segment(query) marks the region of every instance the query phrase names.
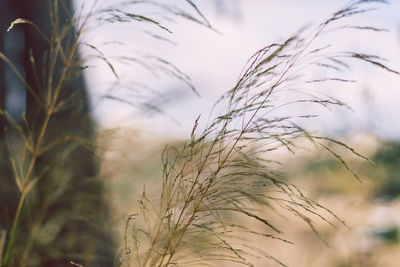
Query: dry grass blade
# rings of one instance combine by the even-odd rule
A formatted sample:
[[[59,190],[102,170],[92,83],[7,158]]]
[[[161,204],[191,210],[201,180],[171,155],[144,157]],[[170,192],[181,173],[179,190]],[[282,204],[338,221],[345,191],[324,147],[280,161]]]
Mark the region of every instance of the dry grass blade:
[[[216,266],[222,261],[237,263],[242,265],[253,266],[250,259],[259,254],[285,267],[286,265],[264,251],[250,245],[234,234],[241,231],[274,239],[284,242],[288,242],[279,226],[272,223],[268,218],[270,212],[280,213],[285,210],[302,220],[324,241],[324,238],[315,227],[314,218],[319,219],[335,227],[331,219],[339,223],[345,223],[328,209],[307,198],[298,187],[292,184],[280,175],[271,164],[276,161],[263,159],[272,151],[283,148],[295,154],[298,140],[307,140],[316,145],[320,145],[335,157],[358,179],[357,175],[343,158],[320,140],[323,140],[343,148],[366,160],[366,158],[342,142],[330,138],[318,136],[297,125],[295,118],[313,118],[310,114],[299,116],[282,116],[278,112],[288,105],[299,105],[346,106],[346,104],[334,98],[311,95],[307,98],[296,99],[283,104],[276,100],[281,92],[291,92],[291,84],[322,84],[326,82],[349,83],[354,81],[340,76],[301,80],[300,74],[313,66],[328,67],[339,71],[350,68],[349,58],[360,59],[393,73],[398,73],[379,62],[379,58],[355,53],[345,54],[338,52],[325,53],[334,46],[315,47],[314,42],[323,35],[339,20],[361,14],[370,11],[367,5],[383,1],[357,1],[340,10],[317,27],[307,39],[300,33],[287,39],[285,42],[273,44],[257,51],[248,61],[235,86],[218,100],[213,109],[218,111],[211,114],[212,121],[205,126],[203,131],[199,130],[199,117],[196,121],[189,141],[179,148],[167,147],[163,154],[163,176],[161,194],[157,207],[144,194],[140,202],[141,210],[132,229],[143,229],[132,233],[135,246],[128,251],[135,255],[122,262],[122,266],[157,266],[162,267],[194,263],[198,266]],[[241,217],[248,217],[264,225],[264,230],[247,229],[234,215]],[[376,28],[351,26],[351,30],[366,30],[378,32]],[[329,217],[322,215],[325,210]]]

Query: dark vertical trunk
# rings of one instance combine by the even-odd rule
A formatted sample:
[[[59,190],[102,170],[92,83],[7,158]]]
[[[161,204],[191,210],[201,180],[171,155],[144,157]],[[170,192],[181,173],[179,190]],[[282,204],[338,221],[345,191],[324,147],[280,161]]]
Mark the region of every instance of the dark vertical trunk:
[[[0,231],[8,229],[11,227],[12,220],[16,206],[18,192],[17,191],[10,166],[9,156],[6,145],[6,133],[7,121],[3,115],[0,115]],[[5,43],[7,40],[5,35],[6,33],[7,25],[10,21],[10,17],[7,11],[9,9],[6,1],[0,1],[0,52],[5,53]],[[0,109],[4,111],[6,108],[6,99],[7,94],[6,86],[7,88],[5,69],[6,67],[4,61],[0,59]],[[7,202],[7,205],[2,204]]]
[[[1,110],[5,110],[6,86],[5,81],[5,79],[4,64],[2,60],[0,60],[0,108]],[[5,128],[5,121],[4,116],[0,116],[0,140],[3,140]],[[0,52],[4,53],[4,31],[0,31]],[[1,26],[5,25],[4,20],[0,18],[0,26]],[[0,3],[0,10],[4,9],[3,4],[4,3]]]
[[[2,11],[7,10],[7,8],[6,1],[0,1],[0,48],[0,52],[5,53],[4,44],[5,38],[4,33],[5,35],[5,30],[4,30],[7,24],[7,16],[1,12]],[[3,60],[0,60],[0,108],[1,110],[5,110],[6,92],[6,84],[5,79],[4,64]],[[5,128],[5,121],[4,116],[0,116],[0,142],[4,140]],[[1,151],[1,154],[3,154],[3,151]]]
[[[44,138],[44,146],[55,142],[58,143],[38,158],[35,168],[35,178],[40,178],[34,189],[29,195],[24,208],[21,230],[26,234],[18,236],[18,243],[11,266],[17,266],[22,262],[29,262],[28,266],[71,266],[69,262],[73,261],[84,266],[113,266],[114,249],[110,231],[105,230],[105,221],[108,216],[104,195],[104,185],[98,178],[98,163],[90,145],[84,146],[73,140],[86,140],[82,143],[89,144],[94,141],[94,125],[91,119],[86,88],[82,76],[78,76],[63,83],[57,102],[64,103],[63,107],[51,116]],[[64,69],[64,62],[58,57],[54,68],[50,67],[52,54],[49,43],[43,39],[31,25],[23,24],[25,42],[24,57],[24,69],[26,80],[33,91],[27,91],[26,100],[26,115],[29,129],[37,139],[46,113],[46,98],[50,89],[53,94]],[[60,2],[57,13],[59,24],[55,29],[50,16],[50,4],[55,1],[41,0],[12,0],[14,18],[21,17],[34,22],[49,39],[55,30],[60,32],[63,25],[71,23],[68,14],[72,9],[72,1],[64,1],[65,6]],[[62,44],[68,46],[75,36],[75,31],[71,28]],[[47,82],[50,75],[53,79],[51,83]],[[40,101],[35,96],[39,96]]]

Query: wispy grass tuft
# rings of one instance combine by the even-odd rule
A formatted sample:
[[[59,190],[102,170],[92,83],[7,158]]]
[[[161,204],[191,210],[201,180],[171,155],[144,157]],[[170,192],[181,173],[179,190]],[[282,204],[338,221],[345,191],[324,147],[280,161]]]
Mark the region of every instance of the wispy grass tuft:
[[[329,109],[336,106],[349,107],[340,100],[307,90],[305,86],[317,86],[322,90],[327,83],[355,83],[344,75],[350,68],[352,61],[360,61],[394,74],[400,73],[389,67],[383,58],[357,51],[336,51],[333,44],[320,44],[319,39],[334,31],[343,30],[382,32],[383,30],[372,26],[340,24],[344,20],[370,12],[372,4],[387,2],[381,0],[353,1],[313,29],[301,31],[282,42],[264,47],[251,56],[234,86],[217,101],[204,128],[200,116],[196,121],[189,140],[179,147],[167,147],[162,154],[163,172],[160,198],[155,201],[150,199],[145,188],[138,202],[140,210],[126,220],[125,241],[119,266],[219,266],[221,262],[230,262],[254,267],[254,259],[261,258],[287,266],[277,258],[248,241],[253,237],[261,237],[291,244],[281,228],[269,215],[288,212],[303,221],[324,241],[323,237],[315,226],[315,220],[321,220],[332,226],[345,223],[331,211],[306,196],[300,188],[286,179],[277,166],[284,167],[275,156],[274,151],[283,150],[295,155],[300,143],[308,142],[316,147],[325,149],[341,162],[357,179],[362,180],[336,149],[345,149],[359,157],[366,158],[342,142],[313,133],[301,125],[301,120],[312,119],[314,114],[289,114],[280,111],[292,105],[316,105]],[[28,97],[38,107],[34,114],[30,111],[17,122],[4,109],[0,112],[14,132],[7,142],[16,190],[19,196],[9,229],[0,233],[0,258],[2,267],[17,264],[21,266],[39,265],[43,257],[55,257],[64,263],[79,266],[92,263],[96,239],[100,232],[88,233],[75,232],[72,251],[64,251],[49,255],[32,255],[36,244],[46,241],[41,234],[49,234],[48,240],[56,240],[52,247],[63,248],[64,239],[57,235],[61,225],[89,226],[104,219],[106,214],[92,214],[102,191],[95,173],[83,170],[77,176],[71,170],[81,163],[74,158],[96,155],[96,143],[91,139],[92,129],[85,128],[91,118],[86,118],[69,128],[64,125],[65,119],[74,120],[70,112],[76,105],[80,108],[75,115],[88,107],[77,103],[86,101],[84,92],[70,93],[70,84],[88,65],[90,59],[99,59],[105,63],[116,78],[120,78],[114,61],[138,64],[152,71],[156,77],[160,72],[179,80],[197,93],[189,77],[170,62],[153,55],[138,53],[128,56],[111,56],[103,52],[100,47],[87,42],[83,37],[93,26],[91,19],[100,24],[133,22],[156,28],[161,34],[147,34],[155,39],[171,42],[167,36],[173,32],[165,22],[176,16],[184,18],[214,30],[209,22],[191,0],[183,1],[192,11],[160,1],[123,1],[117,5],[107,2],[105,7],[93,6],[87,14],[72,14],[64,1],[49,1],[50,33],[45,32],[33,22],[25,18],[16,19],[8,29],[24,24],[33,28],[48,48],[45,55],[36,55],[32,50],[29,55],[32,79],[29,83],[13,62],[0,52],[0,58],[15,72],[26,88]],[[321,69],[330,75],[310,79],[305,73],[314,69]],[[263,226],[262,230],[255,229],[242,222],[245,217]],[[60,203],[68,208],[62,216],[52,211],[57,211]],[[91,51],[83,60],[78,55],[78,49]],[[135,12],[139,5],[157,13]],[[60,8],[67,17],[63,22],[59,20]],[[86,225],[81,219],[87,215],[93,219]],[[84,250],[79,256],[72,255],[78,247]],[[148,89],[147,85],[135,84],[140,89]],[[89,196],[81,195],[80,190],[91,192]],[[292,96],[289,100],[281,97],[286,93]],[[107,98],[119,99],[111,94]],[[127,99],[122,102],[132,104]]]
[[[200,117],[196,121],[190,139],[180,147],[167,147],[162,154],[163,174],[160,198],[155,201],[150,199],[145,189],[138,201],[139,211],[127,220],[125,232],[125,244],[119,266],[220,266],[221,262],[230,262],[248,266],[254,266],[253,260],[259,257],[286,266],[283,262],[251,243],[251,236],[260,236],[291,244],[290,240],[285,237],[280,225],[276,225],[270,218],[269,214],[289,212],[303,221],[324,241],[323,237],[315,226],[315,220],[321,220],[333,226],[345,223],[330,210],[307,197],[301,189],[282,176],[275,166],[278,161],[274,159],[274,151],[283,149],[295,155],[299,142],[306,142],[325,149],[335,157],[360,181],[359,177],[335,149],[341,147],[362,158],[367,159],[347,145],[339,141],[312,133],[298,124],[300,119],[314,118],[313,114],[286,116],[279,113],[288,105],[317,105],[327,108],[347,105],[338,99],[311,94],[298,88],[308,84],[322,87],[326,82],[345,83],[355,81],[342,76],[349,69],[353,60],[375,65],[383,70],[397,74],[398,72],[385,65],[380,57],[356,52],[336,52],[332,44],[319,46],[319,38],[340,26],[342,20],[369,12],[371,4],[385,1],[355,1],[336,13],[312,30],[299,32],[281,43],[272,44],[257,51],[248,61],[235,86],[221,97],[216,103],[204,130],[200,131]],[[311,80],[301,75],[314,68],[328,69],[336,75]],[[264,226],[263,230],[257,230],[249,227],[239,218],[249,218]],[[283,102],[279,98],[283,92],[294,92],[298,98]],[[351,30],[376,31],[375,28],[352,26]],[[238,233],[245,233],[247,240],[242,239]]]
[[[149,33],[159,30],[168,34],[173,33],[161,21],[142,11],[136,12],[136,7],[140,5],[155,7],[166,14],[163,18],[179,16],[211,28],[209,23],[193,3],[188,0],[184,1],[191,11],[157,1],[125,1],[121,3],[115,3],[96,1],[87,10],[82,0],[82,9],[74,12],[70,1],[48,1],[30,18],[16,18],[6,30],[10,31],[17,27],[24,27],[24,33],[29,32],[29,38],[34,39],[27,48],[29,60],[24,70],[20,70],[4,53],[0,52],[0,60],[12,70],[25,87],[27,92],[27,112],[19,119],[12,118],[2,106],[0,116],[5,119],[10,129],[6,133],[6,140],[12,175],[6,177],[13,184],[7,186],[16,190],[16,205],[12,206],[13,200],[7,200],[1,207],[10,218],[10,224],[5,231],[0,231],[0,254],[1,266],[38,266],[46,264],[85,266],[103,266],[112,259],[113,243],[111,232],[105,232],[103,224],[108,214],[103,193],[105,189],[98,174],[97,149],[94,126],[89,113],[89,105],[81,73],[97,58],[107,65],[117,80],[120,78],[114,64],[116,60],[134,62],[148,66],[184,82],[192,90],[197,93],[188,76],[171,63],[153,55],[136,55],[129,57],[120,56],[115,58],[104,53],[99,46],[88,43],[86,37],[97,26],[112,23],[138,23],[151,26]],[[31,4],[28,0],[21,9],[28,9]],[[148,34],[158,40],[165,38],[155,34]],[[83,58],[78,52],[90,50]],[[9,193],[1,190],[1,194]]]

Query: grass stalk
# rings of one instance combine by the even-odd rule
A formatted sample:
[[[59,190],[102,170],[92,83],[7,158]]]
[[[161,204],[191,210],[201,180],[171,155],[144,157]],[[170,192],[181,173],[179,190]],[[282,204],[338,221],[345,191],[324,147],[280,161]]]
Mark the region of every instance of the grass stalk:
[[[52,89],[52,75],[48,76],[47,85],[48,88],[47,93],[48,98],[45,105],[45,115],[36,139],[32,136],[31,140],[35,140],[34,143],[27,146],[32,148],[30,152],[31,156],[30,162],[26,173],[23,179],[23,185],[20,191],[20,196],[10,232],[4,256],[1,262],[1,267],[7,267],[14,247],[18,232],[18,227],[21,217],[22,210],[27,196],[32,188],[31,181],[34,174],[35,166],[38,158],[42,153],[42,148],[45,141],[45,136],[47,132],[50,120],[55,111],[56,106],[59,105],[59,96],[66,81],[66,76],[74,64],[74,58],[77,52],[77,47],[79,43],[81,32],[87,22],[88,16],[77,33],[76,38],[70,50],[63,67],[60,77],[57,82],[56,86]],[[52,37],[50,40],[50,54],[51,56],[50,65],[54,65],[59,56],[57,46],[60,38],[58,35],[58,15],[50,16],[56,20],[53,22]],[[57,7],[58,3],[54,2],[53,11],[57,12]],[[27,246],[24,254],[29,254],[29,246]],[[31,239],[34,238],[35,233],[31,233]],[[49,66],[52,70],[54,67]],[[34,24],[30,22],[28,24]]]
[[[299,126],[295,118],[313,118],[310,114],[298,116],[285,116],[277,113],[287,106],[297,104],[315,104],[328,108],[332,106],[347,106],[342,102],[333,98],[324,98],[314,94],[303,93],[307,97],[274,104],[274,97],[296,84],[306,85],[329,81],[342,82],[355,82],[338,76],[311,80],[298,78],[300,74],[313,67],[323,66],[340,72],[343,67],[349,68],[348,60],[360,60],[367,64],[372,64],[386,71],[398,73],[386,66],[382,68],[380,58],[352,52],[346,53],[325,50],[332,46],[319,47],[315,43],[342,19],[362,14],[369,10],[366,5],[382,2],[378,1],[355,1],[337,12],[318,26],[306,37],[300,32],[280,44],[273,44],[257,51],[248,61],[235,86],[219,99],[214,107],[223,107],[220,113],[210,115],[213,120],[207,124],[202,132],[198,133],[198,119],[195,123],[190,140],[184,143],[181,148],[166,148],[163,154],[163,179],[158,208],[147,197],[144,192],[139,202],[141,212],[134,223],[130,219],[126,226],[132,225],[134,255],[131,260],[124,258],[125,264],[131,266],[149,267],[153,266],[164,267],[181,264],[192,260],[202,266],[213,266],[212,262],[222,261],[239,263],[248,266],[253,266],[249,257],[262,256],[283,266],[287,266],[264,251],[244,243],[238,243],[231,241],[236,239],[230,234],[242,231],[291,243],[280,236],[284,233],[280,228],[269,221],[268,214],[257,211],[267,208],[279,214],[285,210],[302,220],[324,241],[314,223],[315,218],[335,227],[334,220],[342,224],[346,224],[331,211],[305,196],[299,188],[280,176],[263,157],[271,151],[285,148],[294,155],[299,141],[305,140],[317,147],[324,148],[336,158],[358,179],[358,176],[334,148],[343,148],[362,159],[366,158],[342,142],[314,134]],[[259,232],[252,229],[247,229],[246,225],[231,223],[229,214],[238,215],[253,219],[265,225],[272,233]],[[353,27],[358,30],[370,30],[366,27]],[[132,253],[131,249],[125,245],[127,255]],[[327,211],[332,218],[321,215]],[[278,162],[273,159],[269,162]]]

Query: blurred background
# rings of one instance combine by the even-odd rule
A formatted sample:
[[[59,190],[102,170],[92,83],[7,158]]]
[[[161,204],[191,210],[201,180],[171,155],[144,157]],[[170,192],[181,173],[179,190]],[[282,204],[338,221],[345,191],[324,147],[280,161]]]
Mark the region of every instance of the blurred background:
[[[129,210],[134,211],[134,201],[142,190],[141,184],[146,184],[146,188],[156,188],[161,175],[160,154],[165,144],[175,144],[188,137],[198,115],[205,122],[214,102],[226,91],[233,87],[248,58],[259,49],[269,44],[282,41],[303,27],[313,27],[349,1],[255,1],[211,1],[196,1],[196,3],[215,30],[190,22],[174,21],[167,25],[173,31],[172,35],[159,34],[168,41],[157,40],[131,25],[124,28],[99,29],[89,39],[98,43],[114,40],[123,40],[122,50],[128,53],[142,52],[161,56],[178,67],[189,76],[199,95],[195,94],[185,83],[167,75],[162,77],[151,73],[142,66],[133,64],[115,64],[115,68],[125,86],[109,90],[115,83],[114,74],[105,66],[99,66],[87,72],[87,82],[91,91],[95,115],[101,127],[119,129],[108,144],[103,171],[110,173],[114,192],[114,207],[118,218]],[[322,151],[302,151],[294,156],[283,156],[283,171],[311,197],[327,207],[345,221],[348,227],[338,224],[337,229],[321,221],[317,226],[329,245],[324,244],[306,225],[288,216],[273,218],[286,229],[285,234],[295,245],[281,244],[273,240],[264,244],[268,251],[289,266],[332,266],[339,267],[362,266],[400,266],[400,228],[400,127],[398,103],[400,99],[400,80],[398,76],[379,71],[373,66],[355,65],[348,76],[358,82],[328,89],[324,93],[333,95],[347,103],[352,109],[317,110],[319,116],[307,123],[307,127],[315,131],[346,142],[373,160],[375,165],[347,155],[347,159],[362,178],[361,184],[337,161]],[[360,50],[366,53],[377,53],[388,60],[388,64],[397,71],[400,67],[400,1],[391,1],[389,5],[383,5],[365,16],[351,18],[350,24],[383,28],[388,32],[363,32],[356,34],[344,31],[332,36],[326,36],[341,50]],[[131,85],[144,80],[151,81],[149,87],[139,93]],[[288,112],[311,111],[304,107],[295,107]],[[114,46],[106,48],[111,54],[122,51]],[[178,1],[172,1],[178,5],[186,4]]]
[[[99,174],[104,187],[98,190],[106,193],[104,200],[111,205],[110,225],[117,233],[117,242],[122,242],[124,225],[128,214],[137,211],[137,198],[145,186],[151,197],[157,197],[162,175],[161,152],[166,145],[179,145],[189,137],[196,119],[200,115],[199,125],[204,126],[214,104],[222,94],[233,87],[250,56],[258,50],[272,43],[281,42],[302,29],[311,29],[350,1],[342,0],[306,0],[198,0],[194,2],[210,24],[211,28],[179,17],[167,18],[157,9],[138,5],[138,12],[154,18],[161,17],[162,22],[171,32],[141,23],[102,24],[92,20],[82,42],[95,46],[108,60],[92,56],[93,49],[82,46],[80,52],[82,58],[91,58],[84,76],[95,126],[95,138],[98,144]],[[282,166],[279,170],[292,182],[304,189],[305,194],[331,210],[346,223],[332,226],[320,220],[316,224],[326,244],[305,224],[287,214],[271,214],[272,221],[283,228],[286,238],[295,243],[290,245],[272,240],[255,240],[270,253],[289,266],[376,267],[400,267],[400,108],[400,77],[364,64],[354,64],[345,77],[358,82],[338,85],[333,82],[323,89],[322,95],[332,95],[348,104],[351,110],[341,108],[319,109],[302,105],[283,110],[286,114],[315,113],[319,115],[303,124],[311,131],[343,141],[371,159],[375,164],[361,160],[343,150],[344,157],[363,179],[360,184],[344,166],[326,152],[308,148],[300,150],[294,155],[287,153],[279,156]],[[381,32],[363,31],[356,33],[345,30],[322,36],[339,50],[355,50],[382,56],[393,69],[400,71],[400,1],[394,0],[368,13],[344,22],[352,25],[369,26],[387,29]],[[15,83],[6,95],[7,111],[17,119],[26,111],[22,86]],[[77,15],[85,14],[95,1],[91,0],[74,0]],[[188,0],[171,0],[167,3],[186,10],[192,10]],[[15,50],[21,45],[21,32],[9,33]],[[123,2],[115,0],[97,2],[105,7],[116,5]],[[325,74],[321,72],[304,74],[313,78]],[[263,261],[255,266],[266,266]],[[267,266],[276,266],[271,261]]]
[[[110,93],[109,88],[115,81],[114,75],[103,63],[87,72],[87,81],[91,90],[96,116],[100,123],[106,125],[124,124],[131,122],[137,125],[138,121],[147,129],[158,131],[171,136],[187,136],[197,116],[207,117],[213,103],[226,91],[233,87],[248,58],[259,49],[272,43],[281,41],[305,27],[311,28],[349,2],[345,0],[335,1],[277,1],[205,0],[196,3],[216,31],[210,30],[203,26],[177,18],[165,24],[174,33],[170,34],[160,31],[155,33],[170,41],[162,41],[152,38],[142,26],[133,24],[99,27],[88,36],[91,43],[100,44],[116,41],[120,45],[110,45],[102,50],[105,54],[116,55],[126,52],[128,54],[142,53],[160,56],[172,63],[189,76],[200,96],[193,94],[186,84],[172,77],[161,77],[150,72],[141,64],[119,64],[115,61],[115,68],[122,81],[128,87],[145,79],[149,88],[140,92],[142,102],[138,102],[133,87],[125,91],[121,86]],[[313,125],[320,131],[342,135],[354,130],[371,132],[383,138],[396,139],[400,132],[400,124],[394,122],[397,118],[396,109],[397,101],[400,97],[397,77],[377,70],[372,66],[356,65],[349,75],[359,83],[343,88],[337,88],[327,92],[334,95],[347,103],[353,108],[354,112],[327,112]],[[391,0],[390,5],[381,5],[373,11],[362,16],[352,18],[345,23],[356,25],[372,26],[389,30],[381,33],[344,31],[325,38],[334,40],[334,45],[340,50],[360,50],[366,53],[376,52],[389,61],[389,65],[395,67],[399,65],[400,51],[400,24],[398,16],[400,9],[400,3]],[[136,117],[130,104],[103,99],[109,95],[119,97],[136,105],[142,103],[153,104],[162,110],[161,116],[150,116],[158,113],[154,110]],[[170,1],[183,9],[189,4],[181,1]],[[148,9],[146,14],[157,15],[157,13]],[[171,122],[175,122],[176,127],[169,127]],[[330,120],[337,120],[341,123],[331,123]]]

